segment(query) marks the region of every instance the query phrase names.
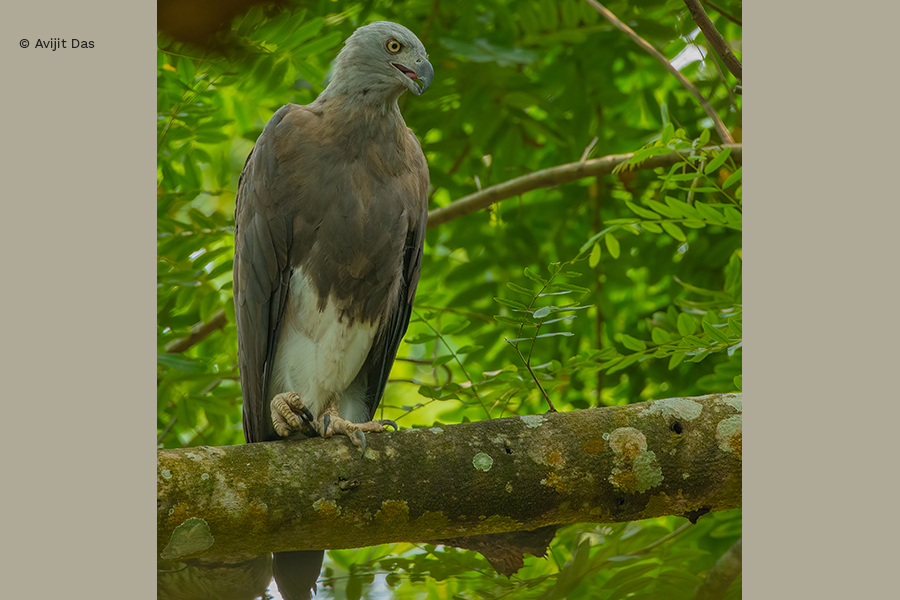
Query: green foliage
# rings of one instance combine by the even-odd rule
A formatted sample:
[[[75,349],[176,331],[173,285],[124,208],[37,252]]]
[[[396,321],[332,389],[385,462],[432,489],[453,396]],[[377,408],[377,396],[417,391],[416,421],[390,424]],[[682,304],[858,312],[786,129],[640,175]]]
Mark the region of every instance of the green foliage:
[[[720,141],[697,101],[657,63],[583,1],[439,3],[423,0],[400,3],[339,1],[256,8],[236,19],[222,36],[224,52],[202,51],[158,38],[158,442],[164,447],[243,443],[231,285],[234,196],[243,162],[270,115],[285,103],[309,104],[323,88],[341,42],[359,25],[380,18],[404,23],[422,37],[435,67],[435,82],[424,96],[400,98],[404,118],[421,140],[432,172],[431,208],[518,176],[590,156],[636,152],[614,175],[530,192],[429,230],[415,311],[381,407],[382,415],[409,427],[545,412],[549,401],[560,411],[741,389],[742,321],[742,171],[729,152],[708,149]],[[623,525],[583,525],[561,529],[546,559],[527,558],[525,568],[509,580],[498,576],[479,554],[449,548],[403,544],[329,553],[323,597],[370,597],[385,586],[393,597],[573,598],[686,597],[710,566],[740,536],[740,511],[704,516],[696,525],[643,554],[631,555],[679,527],[685,519],[673,518]],[[687,36],[695,27],[681,2],[655,0],[639,3],[612,2],[605,5],[669,58],[694,47]],[[740,141],[741,104],[711,58],[682,68]],[[196,324],[207,322],[224,310],[227,324],[180,354],[165,351],[172,342],[187,337]],[[676,150],[684,160],[668,169],[640,169],[644,159]],[[740,40],[741,28],[709,11],[726,40]],[[739,580],[730,597],[740,596]]]

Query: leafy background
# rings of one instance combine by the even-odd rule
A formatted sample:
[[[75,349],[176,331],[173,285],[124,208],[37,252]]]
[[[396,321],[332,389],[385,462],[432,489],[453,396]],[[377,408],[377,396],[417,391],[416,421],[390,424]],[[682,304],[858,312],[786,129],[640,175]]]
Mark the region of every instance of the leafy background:
[[[305,2],[251,8],[219,33],[215,50],[181,43],[159,33],[157,61],[158,91],[158,446],[243,444],[231,283],[234,195],[243,163],[270,115],[285,103],[308,104],[326,85],[330,63],[345,38],[359,25],[382,19],[400,22],[418,34],[428,49],[437,76],[424,96],[400,98],[405,120],[420,138],[430,166],[432,210],[480,189],[538,170],[591,157],[639,151],[641,157],[679,148],[686,160],[672,169],[631,170],[530,192],[430,229],[414,315],[380,409],[384,416],[410,427],[545,412],[548,399],[561,411],[741,389],[741,170],[727,154],[701,149],[721,141],[698,103],[664,68],[583,1],[382,2]],[[439,546],[404,544],[328,552],[319,597],[476,598],[687,598],[717,558],[741,536],[741,510],[710,514],[683,531],[684,518],[672,517],[627,524],[587,524],[561,528],[546,558],[527,557],[525,567],[510,579],[498,576],[479,554]],[[741,139],[742,97],[731,93],[736,80],[710,55],[682,1],[658,0],[639,3],[610,2],[607,7],[676,64],[709,100],[738,143]],[[741,27],[706,7],[708,14],[740,58]],[[186,351],[172,352],[174,342],[187,337],[198,323],[225,323]],[[740,2],[720,1],[719,6],[740,19]],[[726,597],[740,597],[740,577]],[[670,540],[653,544],[678,529]]]

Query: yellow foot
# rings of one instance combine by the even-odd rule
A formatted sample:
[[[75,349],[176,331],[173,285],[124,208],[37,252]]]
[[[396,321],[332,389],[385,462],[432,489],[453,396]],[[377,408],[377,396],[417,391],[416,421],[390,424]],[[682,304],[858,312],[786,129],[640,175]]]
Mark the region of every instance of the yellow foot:
[[[282,437],[286,437],[298,430],[308,436],[314,436],[316,432],[312,425],[314,416],[304,404],[296,393],[290,392],[276,395],[271,402],[271,414],[273,425],[277,434]]]
[[[337,415],[337,411],[333,408],[328,408],[311,424],[322,437],[328,438],[334,435],[346,435],[356,447],[360,447],[363,454],[366,449],[366,438],[365,433],[383,432],[385,426],[391,426],[395,431],[399,428],[393,420],[376,420],[360,423],[355,423],[344,419]]]

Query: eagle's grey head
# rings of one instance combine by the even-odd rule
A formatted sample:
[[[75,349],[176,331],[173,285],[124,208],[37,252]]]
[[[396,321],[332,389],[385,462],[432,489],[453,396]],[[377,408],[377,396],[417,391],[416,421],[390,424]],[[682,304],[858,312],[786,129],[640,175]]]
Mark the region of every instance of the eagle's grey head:
[[[407,89],[416,95],[423,93],[431,83],[434,72],[423,44],[410,30],[396,23],[380,21],[359,28],[347,39],[334,64],[332,80],[328,87],[333,91],[356,94],[370,95],[370,99],[388,101],[394,100]]]

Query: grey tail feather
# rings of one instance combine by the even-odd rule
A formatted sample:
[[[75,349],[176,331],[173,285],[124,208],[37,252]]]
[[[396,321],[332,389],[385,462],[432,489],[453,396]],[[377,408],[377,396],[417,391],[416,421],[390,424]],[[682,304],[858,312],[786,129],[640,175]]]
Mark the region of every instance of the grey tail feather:
[[[319,576],[324,556],[324,550],[316,550],[312,551],[296,551],[273,553],[273,574],[280,593],[285,600],[310,600],[316,592],[316,582]]]

